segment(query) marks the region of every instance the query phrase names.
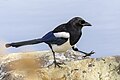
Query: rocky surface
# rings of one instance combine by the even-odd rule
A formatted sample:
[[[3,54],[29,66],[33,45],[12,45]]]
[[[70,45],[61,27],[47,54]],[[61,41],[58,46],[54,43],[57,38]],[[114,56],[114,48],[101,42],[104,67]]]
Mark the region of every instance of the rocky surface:
[[[57,61],[66,63],[62,65],[61,64],[62,68],[57,68],[59,67],[54,68],[54,65],[49,67],[47,67],[48,65],[52,63],[53,59],[52,57],[52,53],[48,51],[36,51],[36,52],[18,53],[13,53],[5,55],[1,55],[0,58],[0,80],[120,80],[120,56],[115,56],[100,58],[91,58],[83,59],[80,57],[82,56],[77,53],[71,51],[66,53],[67,54],[56,54],[57,58]]]

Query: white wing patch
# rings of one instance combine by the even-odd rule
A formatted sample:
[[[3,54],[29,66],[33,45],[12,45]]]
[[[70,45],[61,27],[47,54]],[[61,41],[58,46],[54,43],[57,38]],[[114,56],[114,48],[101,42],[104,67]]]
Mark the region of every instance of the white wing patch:
[[[67,32],[57,32],[59,33],[54,33],[55,37],[58,37],[69,38],[70,36],[71,35]]]

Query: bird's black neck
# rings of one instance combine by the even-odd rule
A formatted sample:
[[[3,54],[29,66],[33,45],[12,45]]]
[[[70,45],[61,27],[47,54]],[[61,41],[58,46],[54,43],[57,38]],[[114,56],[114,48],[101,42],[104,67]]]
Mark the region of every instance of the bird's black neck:
[[[78,41],[80,38],[82,34],[82,27],[78,26],[75,26],[71,25],[73,26],[69,25],[68,26],[67,28],[69,29],[67,29],[70,34],[70,43],[71,45],[75,45]]]

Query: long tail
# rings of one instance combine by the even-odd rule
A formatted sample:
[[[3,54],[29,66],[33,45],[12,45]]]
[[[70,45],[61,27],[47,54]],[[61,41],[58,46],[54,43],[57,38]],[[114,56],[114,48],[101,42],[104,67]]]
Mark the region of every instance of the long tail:
[[[10,47],[16,47],[16,48],[21,46],[30,45],[41,43],[43,42],[42,39],[33,39],[35,40],[22,41],[21,42],[9,43],[5,45],[7,48]]]

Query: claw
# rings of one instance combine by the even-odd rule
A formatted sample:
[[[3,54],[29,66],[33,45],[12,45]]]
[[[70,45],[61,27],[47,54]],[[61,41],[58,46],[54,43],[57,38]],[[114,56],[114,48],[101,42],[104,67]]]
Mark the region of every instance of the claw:
[[[53,61],[53,63],[47,66],[49,67],[53,65],[54,64],[56,69],[56,67],[63,68],[62,66],[59,66],[63,64],[65,65],[64,61],[63,63],[58,63],[60,62]]]
[[[85,57],[90,56],[95,53],[93,50],[89,53],[86,53],[84,57],[83,55],[83,58],[87,58]]]

